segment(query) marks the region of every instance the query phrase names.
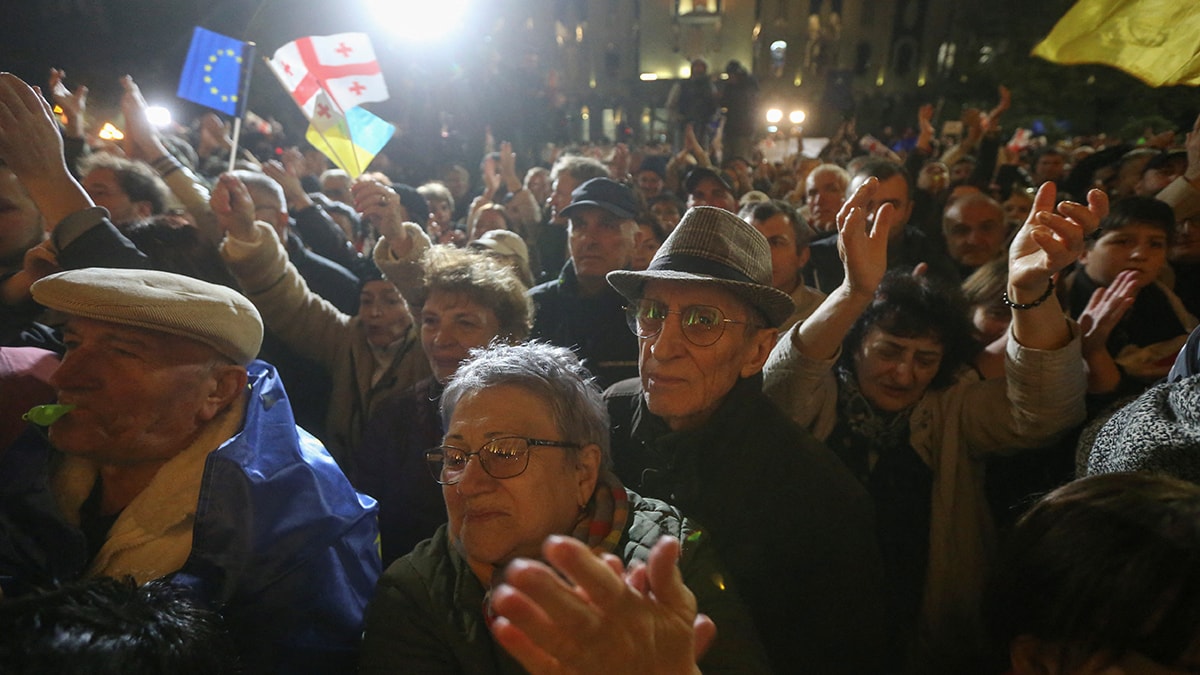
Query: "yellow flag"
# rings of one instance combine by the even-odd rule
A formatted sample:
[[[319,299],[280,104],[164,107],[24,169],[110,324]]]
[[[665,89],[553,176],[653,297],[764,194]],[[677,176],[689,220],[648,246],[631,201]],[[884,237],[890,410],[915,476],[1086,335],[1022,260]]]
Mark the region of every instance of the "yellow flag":
[[[1033,49],[1032,54],[1053,62],[1069,65],[1087,63],[1105,64],[1124,70],[1154,87],[1166,85],[1200,85],[1200,0],[1079,0],[1055,26],[1049,35]]]

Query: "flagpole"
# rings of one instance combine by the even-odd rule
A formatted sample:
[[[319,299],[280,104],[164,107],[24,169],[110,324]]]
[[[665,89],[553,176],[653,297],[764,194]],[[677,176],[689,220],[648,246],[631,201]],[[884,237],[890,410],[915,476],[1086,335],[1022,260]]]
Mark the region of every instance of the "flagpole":
[[[310,125],[326,145],[330,152],[334,157],[336,162],[340,164],[345,164],[330,141],[325,136],[322,130],[312,123],[306,112],[301,108]],[[279,83],[285,90],[289,90],[289,87],[275,70],[271,63],[270,59],[264,56],[263,61],[267,65],[268,69],[276,78]],[[318,84],[324,91],[324,83],[318,80]],[[329,102],[333,103],[332,97]],[[347,134],[349,137],[349,129]]]
[[[256,48],[256,42],[245,42],[242,55],[242,84],[238,96],[235,114],[228,170],[232,172],[235,168],[243,117],[248,105],[248,95],[253,67],[252,67],[254,55]]]

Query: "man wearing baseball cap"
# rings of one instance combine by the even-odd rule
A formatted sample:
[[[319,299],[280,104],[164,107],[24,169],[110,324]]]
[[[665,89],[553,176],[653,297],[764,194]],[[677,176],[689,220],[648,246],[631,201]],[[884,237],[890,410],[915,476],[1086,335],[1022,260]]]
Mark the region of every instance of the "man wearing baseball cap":
[[[849,673],[883,672],[882,571],[874,530],[873,509],[866,493],[830,450],[793,422],[762,394],[762,369],[776,341],[778,327],[794,310],[790,296],[773,287],[769,243],[756,229],[724,209],[704,206],[690,209],[643,272],[613,271],[606,279],[626,299],[628,327],[639,343],[639,378],[617,383],[606,392],[612,424],[612,451],[616,473],[629,488],[669,502],[706,525],[730,574],[729,583],[745,602],[777,672]]]
[[[5,594],[82,577],[131,577],[141,584],[160,577],[187,588],[221,612],[247,672],[342,672],[353,668],[365,606],[380,572],[374,501],[356,493],[316,439],[296,427],[284,390],[272,367],[255,359],[262,341],[263,325],[255,306],[234,290],[176,274],[144,270],[86,268],[54,274],[32,285],[34,300],[68,316],[63,332],[67,353],[49,381],[57,393],[58,408],[32,416],[46,431],[32,427],[0,456],[0,584]]]
[[[637,342],[625,327],[623,298],[606,283],[605,274],[627,268],[640,235],[635,219],[639,207],[630,188],[607,178],[594,178],[583,183],[572,192],[572,201],[561,212],[568,221],[568,242],[570,258],[558,278],[534,287],[528,292],[535,305],[535,317],[531,337],[576,350],[584,364],[603,387],[636,374]]]
[[[733,185],[724,173],[709,167],[696,167],[687,174],[684,180],[684,190],[687,195],[687,204],[689,208],[697,206],[711,206],[724,209],[734,213],[738,212],[738,203]]]

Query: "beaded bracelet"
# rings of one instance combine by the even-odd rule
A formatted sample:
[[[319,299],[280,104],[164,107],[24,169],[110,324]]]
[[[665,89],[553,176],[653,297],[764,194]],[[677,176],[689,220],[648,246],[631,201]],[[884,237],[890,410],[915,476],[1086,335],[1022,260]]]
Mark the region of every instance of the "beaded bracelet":
[[[1017,303],[1012,301],[1005,290],[1002,297],[1004,304],[1013,309],[1020,310],[1030,309],[1038,306],[1044,303],[1051,295],[1055,287],[1054,279],[1051,277],[1046,290],[1041,296],[1031,303]]]

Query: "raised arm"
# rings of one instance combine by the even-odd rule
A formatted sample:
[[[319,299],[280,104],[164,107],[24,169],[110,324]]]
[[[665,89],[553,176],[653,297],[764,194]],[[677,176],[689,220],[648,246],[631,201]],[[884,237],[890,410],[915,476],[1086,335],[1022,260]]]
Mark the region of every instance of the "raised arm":
[[[888,233],[896,223],[896,212],[891,204],[881,204],[871,223],[866,208],[878,186],[878,180],[873,177],[865,181],[843,205],[837,216],[838,246],[845,273],[843,281],[822,303],[817,309],[791,336],[796,348],[803,356],[820,360],[831,359],[838,351],[844,338],[860,315],[870,304],[887,268],[887,247]]]
[[[1046,182],[1039,189],[1029,218],[1016,235],[1010,247],[1008,286],[1004,300],[1012,309],[1012,335],[1020,345],[1030,349],[1051,350],[1065,346],[1072,339],[1070,329],[1057,298],[1053,292],[1054,280],[1059,271],[1078,258],[1084,247],[1084,238],[1098,228],[1100,220],[1108,213],[1108,198],[1102,191],[1094,189],[1088,192],[1088,205],[1065,201],[1055,206],[1056,188],[1052,182]]]

